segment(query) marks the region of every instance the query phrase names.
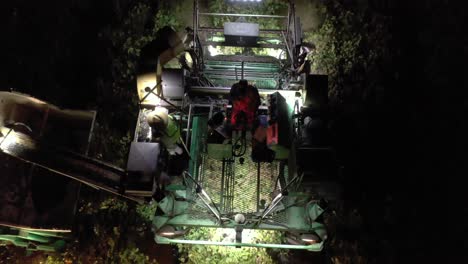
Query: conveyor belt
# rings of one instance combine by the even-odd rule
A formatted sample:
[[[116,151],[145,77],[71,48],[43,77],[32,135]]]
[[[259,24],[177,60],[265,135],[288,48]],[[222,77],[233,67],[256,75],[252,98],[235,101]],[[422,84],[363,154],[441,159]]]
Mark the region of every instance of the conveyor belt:
[[[34,164],[39,167],[70,178],[87,185],[134,201],[140,202],[140,199],[125,194],[121,184],[125,181],[126,171],[101,161],[97,160],[75,153],[38,143],[26,135],[12,130],[0,137],[0,151],[6,154],[14,157],[24,162]]]

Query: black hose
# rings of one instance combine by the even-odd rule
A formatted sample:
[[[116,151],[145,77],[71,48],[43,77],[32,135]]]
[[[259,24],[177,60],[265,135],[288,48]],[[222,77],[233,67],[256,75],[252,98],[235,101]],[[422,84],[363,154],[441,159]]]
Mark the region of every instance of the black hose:
[[[239,157],[243,156],[246,152],[247,148],[247,143],[244,132],[242,136],[236,139],[236,141],[234,141],[232,153],[234,157]],[[239,146],[240,150],[241,151],[235,151],[237,150],[237,146]],[[240,146],[239,144],[240,142]]]

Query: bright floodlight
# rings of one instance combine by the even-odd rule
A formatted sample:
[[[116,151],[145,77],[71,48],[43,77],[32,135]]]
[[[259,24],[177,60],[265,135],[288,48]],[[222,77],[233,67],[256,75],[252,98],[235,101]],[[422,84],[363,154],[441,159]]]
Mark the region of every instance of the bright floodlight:
[[[302,234],[301,236],[301,240],[308,243],[313,244],[313,243],[317,243],[320,239],[319,237],[313,234]]]
[[[18,142],[18,138],[12,128],[8,130],[7,128],[0,128],[0,150],[3,150],[7,151]]]
[[[180,236],[185,234],[185,230],[176,230],[173,226],[167,225],[165,225],[158,230],[157,234],[161,236],[167,237],[171,237],[169,238]]]

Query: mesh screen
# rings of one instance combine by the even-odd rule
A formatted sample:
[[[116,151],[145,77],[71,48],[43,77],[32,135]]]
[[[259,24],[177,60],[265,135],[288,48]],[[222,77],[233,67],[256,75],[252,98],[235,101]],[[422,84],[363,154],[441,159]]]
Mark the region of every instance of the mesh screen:
[[[265,200],[264,204],[268,205],[272,200],[272,193],[275,187],[275,183],[278,173],[278,162],[268,163],[260,163],[260,185],[257,187],[258,164],[251,161],[250,156],[251,149],[248,148],[244,157],[244,163],[240,165],[240,158],[231,159],[231,166],[229,166],[229,162],[225,162],[224,167],[225,174],[223,178],[223,161],[214,159],[204,156],[202,163],[201,176],[201,183],[203,187],[223,213],[253,213],[257,212],[257,201]],[[259,209],[263,208],[260,202]]]

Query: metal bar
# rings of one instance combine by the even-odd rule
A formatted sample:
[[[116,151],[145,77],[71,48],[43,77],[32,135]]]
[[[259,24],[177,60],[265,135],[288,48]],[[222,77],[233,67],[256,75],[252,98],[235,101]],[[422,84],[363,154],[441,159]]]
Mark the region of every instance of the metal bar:
[[[193,44],[195,52],[197,52],[197,40],[196,40],[198,33],[198,0],[194,0],[193,9],[193,21],[194,35],[194,39]]]
[[[268,84],[273,85],[276,87],[277,81],[273,78],[277,76],[265,77],[260,77],[249,75],[244,75],[244,79],[250,81],[259,81],[261,82],[256,84],[257,86],[268,85]],[[236,79],[233,75],[229,75],[224,77],[220,74],[214,74],[210,76],[209,77],[216,82],[216,81],[220,81],[222,83],[232,80],[233,82],[237,80]],[[267,83],[262,83],[262,82],[266,82]],[[273,89],[275,88],[271,88],[269,89]]]
[[[284,48],[285,44],[272,44],[267,43],[263,44],[257,44],[254,46],[252,47],[257,48]],[[232,46],[237,47],[237,45],[228,45],[224,42],[208,41],[201,41],[201,44],[205,46],[209,45],[216,46]]]
[[[125,194],[130,196],[141,197],[150,197],[154,194],[153,193],[152,191],[136,190],[125,190]]]
[[[72,232],[72,230],[66,229],[48,229],[36,228],[32,228],[28,226],[18,225],[2,222],[0,222],[0,225],[3,226],[16,229],[22,229],[29,232],[30,233],[37,233],[41,232],[42,233],[46,232],[63,233],[67,233],[67,234]],[[65,235],[54,234],[50,234],[50,236],[57,237],[65,237]]]
[[[257,162],[257,208],[257,212],[259,212],[260,196],[260,162]]]
[[[230,205],[229,205],[232,212],[234,209],[233,202],[234,202],[235,184],[235,175],[234,168],[235,170],[234,162],[234,160],[231,164],[231,170],[230,177],[231,175],[230,191],[231,195],[230,196]]]
[[[38,167],[65,177],[67,177],[84,184],[88,186],[97,190],[101,190],[106,191],[115,195],[138,203],[142,203],[143,201],[134,197],[127,196],[120,193],[115,189],[111,187],[106,186],[105,184],[99,183],[89,179],[82,177],[78,175],[74,175],[51,168],[46,165],[42,165],[40,164],[9,153],[6,153],[25,162],[33,164]]]
[[[297,35],[296,26],[296,22],[295,11],[295,7],[294,3],[291,3],[291,15],[293,22],[293,30],[292,28],[293,32],[293,47],[297,46],[296,45],[295,40],[296,42],[296,36],[297,38],[296,33]]]
[[[270,204],[264,211],[260,219],[260,221],[264,219],[276,206],[284,197],[282,193],[283,192],[288,189],[288,187],[298,179],[298,176],[296,176],[283,188],[282,192],[277,195]]]
[[[234,243],[220,242],[208,241],[194,240],[172,239],[167,239],[169,243],[180,244],[208,245],[228,246],[241,247],[251,247],[272,248],[295,249],[304,249],[310,251],[321,251],[323,247],[323,242],[318,243],[309,245],[303,245],[281,244],[266,244],[260,243],[256,244],[246,243]]]
[[[275,35],[273,36],[258,36],[257,39],[257,43],[270,43],[270,41],[278,42],[276,43],[271,43],[274,44],[284,44],[282,38],[279,38],[281,33],[285,33],[285,31],[278,31],[274,33],[263,33],[266,35]],[[221,43],[225,41],[225,37],[221,36],[216,36],[219,38],[216,40],[213,38],[208,37],[207,36],[206,41],[210,41],[219,42]],[[205,31],[212,34],[215,33],[221,33],[219,32]]]
[[[294,62],[296,62],[297,58],[297,48],[296,50],[297,44],[296,42],[297,38],[297,29],[295,11],[295,5],[296,4],[292,3],[291,4],[292,13],[291,14],[293,22],[293,30],[292,28],[294,35],[293,33],[292,45],[291,49],[294,49],[293,57],[292,60],[293,62],[291,66],[291,69],[294,69]]]
[[[294,67],[294,63],[292,51],[290,50],[289,43],[287,40],[286,36],[285,36],[283,32],[282,35],[284,39],[286,44],[286,48],[288,52],[291,62],[291,66],[292,68]]]
[[[180,140],[182,145],[183,145],[184,150],[186,151],[188,155],[190,160],[192,159],[190,152],[187,147],[187,146],[184,142],[182,138],[183,137],[179,137],[179,141]]]
[[[204,32],[224,32],[224,28],[208,27],[201,27],[197,29],[199,30],[197,31]],[[259,33],[268,34],[280,34],[280,33],[284,32],[284,30],[272,29],[259,29]]]
[[[136,127],[135,129],[134,138],[134,142],[137,142],[138,141],[138,137],[139,127],[141,126],[139,126],[141,115],[142,110],[140,109],[138,114]]]
[[[190,148],[191,156],[193,157],[189,162],[189,172],[193,175],[199,174],[198,173],[198,163],[199,157],[198,152],[199,146],[198,137],[194,137],[194,138],[195,139],[190,142]],[[198,126],[199,120],[198,116],[197,118],[194,118],[193,123],[194,123],[194,127]],[[192,182],[187,183],[187,184],[190,190],[194,190]],[[188,129],[187,130],[187,134],[191,133],[195,133],[193,129],[192,132]],[[192,196],[192,192],[190,192],[190,199]],[[190,122],[190,116],[189,114],[189,120],[186,122]]]
[[[280,192],[273,200],[269,206],[265,209],[260,219],[260,221],[264,219],[276,206],[284,197]]]
[[[215,55],[217,56],[211,58],[207,58],[206,63],[207,64],[213,64],[218,62],[221,63],[225,63],[226,61],[231,62],[236,62],[245,61],[250,63],[248,64],[259,63],[269,63],[277,65],[279,64],[279,60],[276,58],[268,56],[261,55],[257,56],[241,55]]]
[[[274,73],[263,73],[247,72],[242,76],[241,74],[241,77],[245,77],[242,79],[252,78],[250,79],[255,80],[275,81],[274,77],[275,78],[278,74]],[[232,80],[235,79],[236,74],[232,74],[232,71],[228,70],[225,70],[223,74],[222,70],[218,70],[216,71],[210,71],[212,72],[206,74],[208,78],[215,79],[228,79]]]
[[[213,107],[214,109],[214,104],[213,101],[210,105],[209,115],[208,118],[210,119],[212,117]]]
[[[94,114],[93,117],[92,121],[88,138],[88,140],[84,156],[88,156],[90,146],[94,129],[95,122],[97,114],[97,111],[93,111]]]
[[[196,103],[194,103],[190,104],[194,107],[204,107],[209,108],[211,104],[210,102],[210,104]]]
[[[184,171],[183,175],[186,176],[192,180],[195,184],[199,190],[198,192],[197,190],[197,195],[199,196],[202,201],[208,208],[216,217],[221,222],[220,211],[214,202],[211,198],[202,187],[198,182],[198,181],[193,178],[187,171]],[[210,203],[214,206],[212,207],[211,205],[210,207]],[[205,199],[207,200],[209,201],[205,201]],[[215,210],[216,208],[216,212]]]
[[[189,140],[191,131],[190,130],[191,120],[192,104],[189,104],[189,110],[187,123],[186,140],[186,145],[190,144],[189,143]]]
[[[230,87],[212,87],[196,86],[192,86],[191,89],[192,92],[202,92],[211,93],[224,94],[228,94],[230,90]],[[258,88],[259,94],[263,95],[264,94],[270,94],[278,91],[279,90],[269,89],[259,89]],[[294,93],[297,91],[295,90],[281,90],[281,93]]]
[[[205,176],[204,173],[205,172],[204,167],[205,156],[203,155],[201,155],[201,160],[198,173],[197,174],[195,179],[199,182],[203,182],[204,176]],[[199,150],[200,152],[200,149]]]
[[[225,184],[226,191],[225,191],[227,194],[226,198],[227,198],[226,204],[226,208],[227,208],[226,212],[231,212],[232,210],[232,191],[230,187],[231,186],[232,174],[232,164],[231,160],[229,160],[227,172],[226,177],[227,175],[227,178]]]
[[[257,77],[255,76],[267,78],[268,77],[275,77],[280,74],[278,73],[273,71],[267,72],[263,72],[252,70],[246,70],[244,75],[243,76],[249,75],[253,77]],[[216,69],[208,70],[204,73],[209,77],[212,77],[208,75],[227,75],[232,76],[233,74],[233,70],[235,74],[235,69],[225,68],[227,69],[218,68],[220,69]]]
[[[291,15],[290,17],[291,11],[291,3],[289,3],[288,6],[288,11],[287,26],[286,35],[289,35],[290,25]]]
[[[212,206],[210,206],[209,202],[205,201],[202,197],[204,197],[199,193],[196,194],[198,195],[200,199],[205,205],[215,216],[218,220],[219,221],[221,221],[221,217],[219,211],[217,213],[215,210]],[[206,196],[209,198],[209,197],[207,194]],[[204,192],[203,189],[202,191]],[[214,203],[213,204],[214,206]]]
[[[251,72],[258,73],[276,73],[279,71],[279,67],[276,65],[256,65],[256,66],[244,63],[244,68],[247,70],[251,70]],[[221,69],[232,69],[237,66],[243,66],[241,65],[243,64],[239,65],[233,63],[229,63],[223,62],[225,64],[217,63],[210,63],[206,66],[210,67],[203,72],[206,73],[210,71],[210,70]]]
[[[298,190],[302,182],[304,176],[304,172],[303,174],[302,172],[298,178],[297,182],[295,186],[295,189]]]
[[[285,165],[283,161],[281,161],[278,166],[279,166],[279,169],[277,177],[275,183],[274,190],[279,189],[281,192],[282,188],[282,182],[286,182],[284,174],[284,171]],[[286,185],[285,183],[284,186]]]
[[[238,14],[220,13],[199,13],[199,15],[208,16],[225,16],[244,17],[248,17],[267,18],[287,18],[287,16],[273,15],[269,15],[251,14]]]
[[[262,56],[254,57],[255,56],[232,55],[218,55],[212,60],[208,60],[207,62],[207,66],[220,65],[225,65],[229,66],[240,65],[241,61],[243,61],[247,62],[249,67],[258,67],[270,69],[271,68],[279,68],[280,61],[277,59],[273,58],[268,61],[262,60],[251,60],[253,57],[253,59],[257,59]],[[264,55],[263,58],[267,58]]]
[[[214,71],[212,70],[206,73],[207,77],[217,79],[224,79],[224,78],[228,79],[232,79],[236,76],[235,71],[233,75],[230,69],[220,70],[222,69]],[[275,73],[268,73],[254,72],[246,71],[245,74],[241,74],[241,77],[245,77],[242,79],[246,79],[246,77],[250,77],[253,79],[261,79],[275,81],[274,78],[279,74]],[[227,78],[230,77],[232,78]]]
[[[244,79],[244,61],[242,61],[241,64],[241,79]]]
[[[287,184],[283,189],[284,190],[288,189],[288,187],[292,184],[298,179],[299,179],[298,175],[297,175],[288,183]]]
[[[226,208],[224,204],[224,182],[226,166],[226,160],[224,157],[222,160],[222,166],[221,183],[220,199],[220,203],[221,205],[223,210],[226,211]]]

